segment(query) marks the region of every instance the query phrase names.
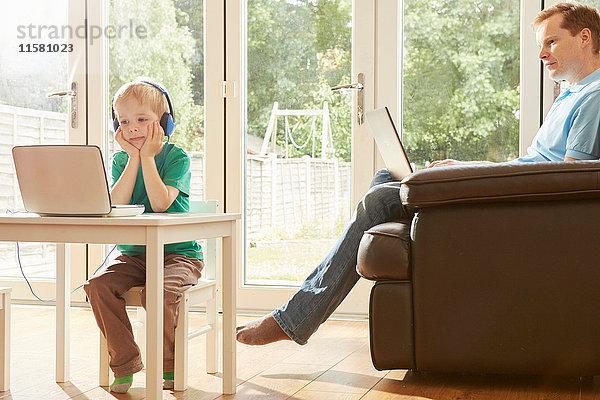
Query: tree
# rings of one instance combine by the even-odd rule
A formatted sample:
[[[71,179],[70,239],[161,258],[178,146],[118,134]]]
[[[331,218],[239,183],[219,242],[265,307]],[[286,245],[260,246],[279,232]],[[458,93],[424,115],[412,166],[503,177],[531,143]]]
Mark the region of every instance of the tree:
[[[434,2],[427,0],[411,0],[405,2],[404,33],[403,124],[405,145],[411,159],[420,164],[437,159],[451,158],[481,160],[504,161],[518,156],[519,62],[519,0],[438,0]]]
[[[298,0],[294,1],[272,0],[248,0],[248,41],[247,46],[248,62],[248,133],[260,137],[264,136],[273,105],[276,100],[282,109],[322,109],[324,100],[329,102],[331,119],[336,155],[350,162],[350,105],[349,96],[331,94],[329,87],[349,82],[351,67],[351,0]],[[300,118],[295,133],[296,142],[304,143],[310,134],[311,118]],[[302,150],[292,150],[293,156],[311,154],[312,148],[308,146]],[[284,144],[284,135],[280,132],[278,142]],[[320,141],[316,149],[320,153]],[[316,127],[320,130],[320,120]],[[278,125],[283,131],[283,124]]]
[[[191,60],[192,62],[190,67],[192,76],[191,86],[194,103],[200,105],[204,104],[204,17],[202,1],[196,0],[175,0],[176,16],[177,24],[188,29],[195,42],[193,54]]]
[[[146,37],[119,37],[109,40],[109,92],[114,93],[123,84],[141,76],[153,78],[163,85],[168,92],[173,103],[177,124],[176,133],[171,140],[189,150],[197,150],[200,146],[197,136],[189,134],[201,127],[203,119],[203,107],[193,102],[191,86],[192,76],[191,68],[195,42],[188,28],[177,24],[177,12],[172,0],[110,0],[110,24],[114,27],[129,26],[131,21],[136,26],[144,26],[147,31]]]

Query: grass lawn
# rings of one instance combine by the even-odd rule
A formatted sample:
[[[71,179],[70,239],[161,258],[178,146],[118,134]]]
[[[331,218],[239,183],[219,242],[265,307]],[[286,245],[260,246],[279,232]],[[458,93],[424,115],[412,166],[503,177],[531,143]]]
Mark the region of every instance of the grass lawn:
[[[246,276],[248,280],[256,280],[303,281],[306,277],[324,257],[334,245],[337,239],[308,239],[306,240],[266,241],[260,241],[254,242],[252,247],[247,248],[247,269]]]

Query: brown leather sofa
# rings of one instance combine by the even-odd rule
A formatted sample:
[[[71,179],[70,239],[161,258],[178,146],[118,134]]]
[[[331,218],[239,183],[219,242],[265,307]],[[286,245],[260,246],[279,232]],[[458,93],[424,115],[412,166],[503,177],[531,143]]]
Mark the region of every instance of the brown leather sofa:
[[[418,171],[404,180],[399,193],[405,209],[413,215],[410,219],[378,225],[364,233],[359,250],[357,270],[364,278],[375,281],[370,298],[370,340],[372,360],[376,369],[408,369],[437,372],[546,374],[584,376],[600,375],[600,161],[579,161],[575,162],[454,166]]]

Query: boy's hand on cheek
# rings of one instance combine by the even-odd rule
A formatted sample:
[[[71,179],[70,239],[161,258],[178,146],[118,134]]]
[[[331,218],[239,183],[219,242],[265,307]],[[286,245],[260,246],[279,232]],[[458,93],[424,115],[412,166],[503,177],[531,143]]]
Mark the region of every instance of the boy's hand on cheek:
[[[123,135],[120,125],[115,134],[115,138],[117,142],[120,146],[130,157],[135,157],[140,155],[139,150],[132,144],[123,137]]]
[[[158,121],[154,121],[148,128],[148,133],[145,141],[143,145],[140,150],[140,156],[145,157],[154,157],[159,153],[162,148],[162,138],[164,134],[162,128],[160,126]]]

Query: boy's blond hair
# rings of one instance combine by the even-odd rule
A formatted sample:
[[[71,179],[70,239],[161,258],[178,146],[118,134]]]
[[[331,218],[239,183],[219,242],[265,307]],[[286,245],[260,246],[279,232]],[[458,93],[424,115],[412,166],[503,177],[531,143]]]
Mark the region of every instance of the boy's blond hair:
[[[555,15],[559,14],[564,17],[560,28],[567,29],[574,36],[581,32],[584,28],[588,28],[591,32],[593,49],[596,53],[600,52],[600,14],[597,9],[591,6],[573,2],[563,2],[542,11],[538,14],[531,25],[535,31],[542,22]]]
[[[161,87],[163,86],[148,78],[138,78],[135,80],[125,84],[118,89],[113,98],[112,106],[115,111],[119,103],[130,98],[134,98],[141,104],[148,105],[157,116],[160,119],[164,113],[169,113],[170,111],[166,97],[160,90],[148,83],[149,81]]]

